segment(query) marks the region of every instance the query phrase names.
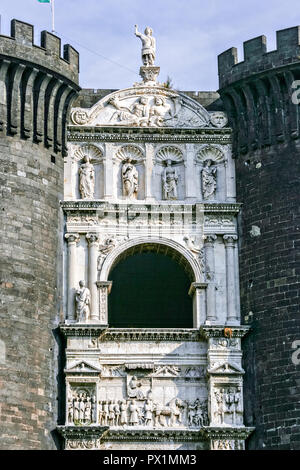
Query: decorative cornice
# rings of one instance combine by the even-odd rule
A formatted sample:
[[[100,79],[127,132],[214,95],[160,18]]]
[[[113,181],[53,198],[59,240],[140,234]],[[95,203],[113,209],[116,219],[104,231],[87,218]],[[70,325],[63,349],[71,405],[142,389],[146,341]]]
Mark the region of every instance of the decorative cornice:
[[[213,326],[202,326],[200,329],[200,333],[202,337],[206,339],[220,337],[224,337],[241,338],[245,336],[249,331],[250,330],[250,326],[243,326],[245,325],[228,327],[216,325]]]
[[[161,329],[125,328],[124,329],[112,328],[104,325],[86,324],[60,324],[59,327],[63,334],[68,337],[78,336],[97,337],[102,341],[198,341],[201,339],[199,329],[173,329],[169,328]]]
[[[198,329],[130,329],[122,329],[112,328],[105,331],[101,339],[104,341],[153,341],[198,341],[200,340],[200,334]]]
[[[231,133],[231,128],[190,128],[186,129],[180,128],[152,128],[140,128],[136,127],[132,128],[116,127],[91,127],[69,126],[67,136],[69,142],[128,142],[132,143],[137,142],[162,142],[166,143],[171,142],[194,142],[220,144],[230,144],[232,140]]]
[[[110,428],[106,426],[92,426],[94,425],[88,426],[66,426],[60,425],[55,429],[66,439],[98,439],[104,436],[107,431]]]
[[[239,212],[242,205],[241,203],[205,203],[204,206],[204,212],[207,213],[213,213],[217,212],[228,213],[236,214]]]
[[[76,200],[74,201],[62,201],[60,202],[62,209],[66,211],[79,210],[97,210],[100,212],[114,212],[127,210],[129,205],[126,203],[111,203],[106,201],[100,200],[87,201],[83,200]],[[242,204],[238,203],[198,203],[188,204],[192,209],[201,207],[204,213],[213,213],[236,214],[239,212]],[[161,203],[161,201],[157,201],[155,205],[155,214],[160,211],[173,213],[176,212],[182,212],[182,206],[186,201],[178,201],[178,204]],[[130,203],[130,210],[138,212],[153,212],[153,204],[146,203],[142,204],[141,203],[137,204]]]
[[[244,440],[256,429],[253,427],[246,427],[243,426],[239,427],[203,427],[203,434],[209,439],[240,439]]]
[[[158,430],[136,429],[133,430],[129,429],[121,429],[119,430],[109,430],[103,437],[102,441],[155,441],[159,442],[168,441],[168,442],[173,441],[201,441],[205,440],[203,429],[199,430],[192,430],[172,429]]]
[[[60,331],[67,337],[80,337],[84,336],[93,337],[100,337],[108,327],[107,325],[87,324],[64,324],[64,323],[59,325]]]

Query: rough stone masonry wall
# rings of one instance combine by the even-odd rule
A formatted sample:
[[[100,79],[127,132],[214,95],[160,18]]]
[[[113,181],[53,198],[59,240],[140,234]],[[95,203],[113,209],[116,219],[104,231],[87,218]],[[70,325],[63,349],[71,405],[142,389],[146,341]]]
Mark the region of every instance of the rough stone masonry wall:
[[[248,449],[300,449],[300,384],[299,365],[292,362],[293,342],[300,339],[300,317],[299,313],[300,291],[300,171],[299,106],[291,103],[292,81],[299,79],[300,61],[295,59],[300,50],[299,39],[300,27],[277,32],[277,50],[266,54],[266,42],[264,36],[244,43],[245,61],[237,65],[236,49],[227,51],[219,57],[220,93],[230,118],[230,122],[234,129],[234,143],[236,162],[237,200],[243,203],[239,227],[240,245],[240,271],[241,303],[243,322],[251,325],[252,331],[244,341],[245,395],[245,425],[255,425],[256,430],[249,440]]]
[[[57,447],[53,431],[60,420],[58,401],[58,365],[59,347],[55,329],[60,319],[62,289],[61,266],[63,220],[59,202],[63,197],[63,155],[66,151],[65,140],[65,126],[70,105],[78,89],[78,55],[70,46],[66,46],[64,59],[60,57],[60,39],[48,33],[42,32],[42,48],[32,44],[33,26],[12,20],[12,37],[0,37],[0,269],[0,395],[1,449],[53,449]]]

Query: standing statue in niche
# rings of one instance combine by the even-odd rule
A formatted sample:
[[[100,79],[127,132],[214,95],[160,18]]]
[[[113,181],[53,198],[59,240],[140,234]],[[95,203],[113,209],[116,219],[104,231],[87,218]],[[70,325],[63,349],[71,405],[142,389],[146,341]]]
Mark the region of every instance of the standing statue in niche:
[[[90,158],[86,155],[84,158],[84,163],[80,166],[79,171],[80,184],[79,187],[82,200],[83,199],[93,199],[95,186],[95,174],[94,167],[90,162]]]
[[[213,162],[210,158],[204,162],[204,164],[201,174],[202,172],[202,189],[203,197],[204,199],[208,199],[212,196],[213,196],[216,190],[217,183],[216,182],[217,168],[214,166],[212,166]]]
[[[163,192],[163,199],[168,200],[177,199],[177,189],[178,177],[176,169],[172,166],[172,162],[169,158],[166,163],[166,167],[164,171],[162,176]]]
[[[76,315],[77,321],[82,322],[84,322],[88,320],[90,315],[90,291],[89,289],[85,287],[85,283],[81,280],[79,283],[80,288],[76,291],[75,297],[76,307]]]
[[[126,163],[123,164],[122,171],[123,191],[123,195],[127,198],[135,198],[137,197],[138,187],[138,172],[134,165],[131,163],[131,159],[128,159]]]
[[[156,47],[156,43],[154,37],[152,36],[152,32],[153,32],[151,28],[147,26],[144,32],[145,34],[140,33],[138,30],[138,26],[136,24],[135,27],[135,35],[141,39],[142,43],[142,53],[141,51],[143,65],[146,66],[154,66]]]

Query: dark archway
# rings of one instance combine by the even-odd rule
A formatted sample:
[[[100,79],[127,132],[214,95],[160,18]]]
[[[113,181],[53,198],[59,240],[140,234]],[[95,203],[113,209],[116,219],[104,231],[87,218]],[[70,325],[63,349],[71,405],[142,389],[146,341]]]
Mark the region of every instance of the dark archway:
[[[108,321],[110,327],[121,328],[193,328],[192,300],[187,293],[192,282],[191,273],[187,265],[179,264],[176,256],[171,256],[176,251],[170,250],[167,255],[158,249],[154,252],[148,248],[140,246],[139,253],[135,251],[129,255],[125,253],[115,265],[109,275],[109,279],[113,281],[112,289],[108,303]]]

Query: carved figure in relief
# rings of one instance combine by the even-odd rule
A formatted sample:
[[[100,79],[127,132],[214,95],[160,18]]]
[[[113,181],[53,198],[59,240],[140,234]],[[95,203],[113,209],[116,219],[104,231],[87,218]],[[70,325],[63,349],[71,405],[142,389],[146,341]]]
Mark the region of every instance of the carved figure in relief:
[[[162,175],[163,195],[163,199],[168,200],[177,199],[177,191],[178,177],[176,169],[172,166],[172,162],[169,158],[166,163],[166,167]]]
[[[155,126],[159,127],[163,125],[166,120],[171,119],[173,118],[170,106],[166,104],[165,98],[158,96],[154,98],[154,105],[152,105],[149,112],[150,122],[150,126]]]
[[[203,168],[201,173],[202,179],[202,189],[203,199],[207,199],[213,196],[216,190],[217,183],[216,182],[217,168],[214,166],[212,166],[213,162],[211,159],[207,159],[209,160],[205,160]]]
[[[196,405],[194,404],[189,403],[188,406],[188,424],[189,426],[193,426],[194,422],[194,420],[196,413]]]
[[[84,422],[90,422],[91,420],[91,413],[92,409],[91,398],[88,396],[87,396],[84,409]]]
[[[125,400],[122,400],[120,404],[120,425],[123,426],[127,424],[127,405]]]
[[[77,396],[76,395],[73,403],[73,407],[74,413],[73,415],[74,419],[74,423],[79,421],[79,415],[80,417],[79,408],[79,400]]]
[[[79,397],[79,421],[83,422],[84,418],[85,405],[84,402],[83,394],[80,394]]]
[[[114,406],[115,419],[114,424],[115,426],[119,426],[120,424],[120,418],[121,412],[119,402],[117,402]]]
[[[224,413],[225,413],[223,400],[224,396],[224,390],[222,389],[215,391],[215,396],[217,407],[217,409],[215,413],[216,416],[219,421],[219,424],[224,424]]]
[[[142,53],[141,51],[143,65],[146,66],[154,66],[156,48],[156,44],[155,39],[152,35],[152,31],[153,32],[151,28],[147,26],[145,29],[144,34],[143,34],[138,31],[138,27],[139,26],[135,25],[135,35],[141,39],[142,43]]]
[[[102,406],[102,424],[106,426],[108,423],[109,409],[109,405],[107,401],[103,401]]]
[[[114,425],[115,413],[114,405],[113,401],[109,401],[109,407],[108,405],[109,410],[108,419],[108,423],[110,426]]]
[[[131,163],[131,159],[128,159],[126,163],[123,164],[122,170],[123,192],[123,196],[127,197],[128,198],[137,197],[138,187],[138,172],[134,165]]]
[[[91,412],[92,422],[96,422],[96,397],[94,394],[91,399]]]
[[[74,420],[74,412],[73,401],[72,397],[69,397],[68,400],[68,422],[69,424],[73,424]]]
[[[82,200],[83,199],[93,199],[95,186],[95,176],[94,167],[90,162],[90,158],[86,155],[84,158],[84,163],[80,166],[79,170],[79,174],[80,182],[79,188]]]
[[[129,413],[130,415],[129,420],[129,424],[133,426],[139,424],[140,417],[139,408],[136,403],[135,400],[131,400],[130,404],[129,405]]]
[[[133,376],[130,381],[128,385],[128,391],[127,391],[129,399],[130,398],[135,398],[139,400],[143,400],[144,399],[144,395],[141,389],[140,388],[142,384],[138,381],[136,376]]]
[[[168,424],[171,427],[182,422],[182,411],[185,406],[181,400],[177,398],[173,398],[167,405],[163,405],[160,403],[156,403],[154,408],[155,426],[159,424],[164,427]],[[167,423],[166,418],[169,418]]]
[[[86,285],[82,279],[79,283],[80,288],[76,291],[75,297],[76,309],[76,317],[77,321],[82,322],[84,322],[88,320],[90,316],[90,290],[84,286]]]
[[[152,422],[152,418],[153,406],[152,400],[148,399],[147,399],[144,406],[144,422],[146,426],[151,426]]]

